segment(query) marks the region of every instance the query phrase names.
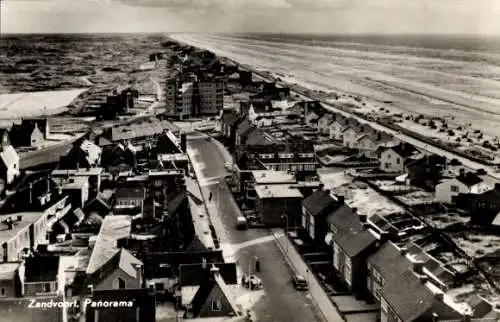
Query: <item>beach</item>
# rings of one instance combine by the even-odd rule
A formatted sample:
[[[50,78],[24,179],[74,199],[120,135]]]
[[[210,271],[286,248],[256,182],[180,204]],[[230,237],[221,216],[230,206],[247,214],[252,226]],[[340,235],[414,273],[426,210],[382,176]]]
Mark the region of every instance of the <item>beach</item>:
[[[413,47],[394,45],[352,43],[344,41],[318,41],[289,39],[284,36],[251,36],[184,34],[171,36],[174,39],[212,51],[217,54],[254,67],[259,70],[266,70],[275,75],[280,75],[283,81],[316,90],[354,95],[362,98],[367,103],[379,108],[385,108],[394,113],[420,114],[447,119],[461,125],[471,124],[474,129],[479,129],[493,137],[500,135],[500,55],[494,50],[479,51],[453,49]]]

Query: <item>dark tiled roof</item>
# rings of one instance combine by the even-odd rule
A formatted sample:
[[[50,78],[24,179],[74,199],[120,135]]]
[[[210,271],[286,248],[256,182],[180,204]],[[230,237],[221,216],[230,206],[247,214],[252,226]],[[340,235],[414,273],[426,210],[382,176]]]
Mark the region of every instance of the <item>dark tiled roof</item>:
[[[382,295],[389,305],[395,312],[399,318],[406,322],[410,322],[415,321],[424,314],[433,308],[434,297],[430,290],[424,285],[411,269],[407,269],[396,277],[393,281],[382,288]]]
[[[399,155],[404,158],[406,158],[414,154],[419,151],[414,147],[415,146],[406,143],[402,143],[390,148],[394,151]]]
[[[472,173],[464,173],[466,174],[462,174],[456,177],[457,180],[470,187],[482,182],[483,180],[478,176]]]
[[[493,202],[499,204],[500,202],[500,189],[499,187],[495,187],[495,189],[490,190],[483,193],[478,196],[478,199],[482,201],[491,202]]]
[[[274,141],[269,137],[265,135],[265,132],[257,128],[255,128],[247,133],[247,139],[244,145],[271,145]]]
[[[198,290],[193,298],[191,303],[193,312],[195,317],[199,315],[201,309],[207,300],[208,296],[212,293],[212,290],[216,287],[218,287],[225,298],[228,307],[234,312],[231,313],[235,314],[239,311],[234,300],[227,287],[227,285],[219,274],[216,274],[213,278],[205,279],[200,285]],[[227,307],[224,304],[223,307]]]
[[[327,218],[327,222],[335,227],[334,236],[335,241],[346,253],[351,258],[356,256],[361,252],[375,243],[377,239],[365,228],[363,226],[359,220],[358,215],[349,207],[344,204],[330,214]]]
[[[145,196],[145,192],[144,188],[140,187],[121,187],[116,190],[115,196],[117,199],[120,198],[144,198]]]
[[[56,281],[59,267],[59,257],[55,256],[39,256],[35,257],[30,257],[26,259],[25,264],[25,282],[43,282]]]
[[[248,119],[244,119],[238,126],[236,132],[238,135],[243,136],[247,134],[253,127],[253,126],[249,120]]]
[[[326,212],[332,209],[337,203],[335,199],[331,197],[329,190],[318,189],[309,196],[302,201],[302,206],[313,216],[317,216],[321,214],[326,214]]]
[[[385,280],[389,281],[389,282],[401,272],[412,267],[411,263],[405,256],[401,254],[397,247],[391,242],[386,242],[384,245],[368,258],[368,262],[382,275]]]
[[[198,264],[188,264],[180,265],[181,286],[191,286],[200,285],[204,279],[208,278],[211,273],[210,273],[209,269],[211,265],[215,265],[219,270],[219,272],[226,284],[232,285],[237,284],[237,272],[235,263],[219,263],[207,264],[207,268],[204,269],[202,263]]]

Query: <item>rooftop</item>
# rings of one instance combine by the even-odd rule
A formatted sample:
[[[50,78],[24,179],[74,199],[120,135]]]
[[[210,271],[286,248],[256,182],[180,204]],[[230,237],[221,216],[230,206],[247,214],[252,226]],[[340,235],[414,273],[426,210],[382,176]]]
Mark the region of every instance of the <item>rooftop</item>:
[[[178,132],[179,128],[169,121],[165,120],[161,121],[157,120],[151,120],[139,123],[134,123],[129,125],[125,125],[111,128],[111,140],[115,142],[116,141],[126,140],[130,139],[146,137],[151,136],[162,134],[166,130],[173,132]]]
[[[268,185],[259,185],[255,186],[256,193],[259,199],[272,198],[303,198],[303,196],[299,189],[294,188],[287,184],[270,184]]]
[[[87,269],[87,274],[93,274],[98,270],[119,252],[120,249],[117,246],[117,241],[130,236],[131,230],[131,217],[124,215],[110,215],[105,217],[96,240]]]
[[[10,280],[14,278],[20,265],[20,263],[1,263],[0,266],[0,281],[3,280]]]
[[[302,201],[302,204],[312,216],[316,216],[332,208],[338,201],[332,197],[329,190],[318,189]]]
[[[286,171],[261,170],[253,170],[252,174],[256,184],[266,184],[289,183],[297,183],[294,175]]]
[[[25,282],[46,282],[57,281],[57,275],[58,273],[60,260],[58,256],[38,256],[36,257],[32,257],[26,258],[25,263]]]
[[[13,238],[18,234],[40,218],[44,214],[41,210],[41,212],[26,212],[3,215],[0,216],[0,245],[11,240]],[[8,220],[11,220],[12,224],[11,223],[12,227],[9,227]],[[21,217],[21,220],[18,218]]]
[[[76,176],[78,177],[73,177],[68,179],[64,178],[54,178],[53,180],[63,189],[82,189],[89,181],[89,177],[85,176]]]
[[[145,198],[145,189],[141,187],[121,187],[116,190],[115,197],[116,199],[123,198]]]
[[[93,168],[89,168],[71,169],[56,169],[51,172],[52,177],[59,176],[93,176],[101,174],[104,171],[103,168],[97,167]]]
[[[186,154],[182,153],[175,153],[171,154],[158,154],[158,160],[163,162],[164,161],[175,161],[188,160],[188,156]]]

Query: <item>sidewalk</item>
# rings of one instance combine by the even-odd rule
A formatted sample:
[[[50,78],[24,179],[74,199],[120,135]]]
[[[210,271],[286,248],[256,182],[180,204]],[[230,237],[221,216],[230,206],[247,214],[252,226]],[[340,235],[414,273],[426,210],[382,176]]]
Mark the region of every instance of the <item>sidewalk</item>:
[[[309,286],[309,291],[314,301],[315,302],[327,321],[337,322],[338,321],[345,321],[331,301],[328,296],[319,283],[314,275],[309,273],[309,269],[286,235],[285,236],[282,229],[272,229],[272,232],[275,237],[276,242],[288,263],[293,270],[307,279]]]

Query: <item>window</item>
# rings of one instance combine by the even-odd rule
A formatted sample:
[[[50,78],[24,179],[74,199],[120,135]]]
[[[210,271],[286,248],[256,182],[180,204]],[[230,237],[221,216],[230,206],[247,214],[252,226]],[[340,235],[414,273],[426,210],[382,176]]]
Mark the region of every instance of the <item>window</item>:
[[[44,292],[51,292],[51,288],[50,283],[45,283],[44,286]]]
[[[221,301],[219,300],[213,300],[212,303],[212,311],[221,311]]]
[[[459,187],[457,186],[451,186],[450,188],[451,192],[456,192],[454,193],[459,192]]]
[[[126,288],[126,284],[124,280],[122,278],[118,277],[113,282],[113,288],[116,289],[124,289]]]
[[[5,297],[6,296],[6,292],[4,288],[1,288],[0,291],[0,295],[1,297]]]
[[[401,159],[399,158],[397,158],[396,161],[398,165],[401,163]]]

